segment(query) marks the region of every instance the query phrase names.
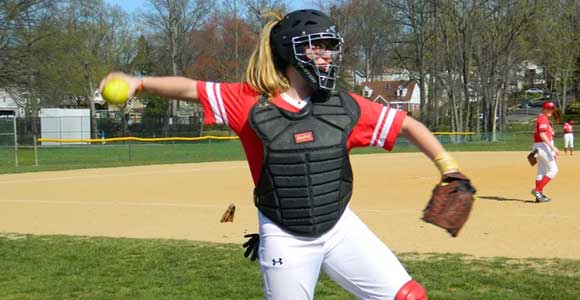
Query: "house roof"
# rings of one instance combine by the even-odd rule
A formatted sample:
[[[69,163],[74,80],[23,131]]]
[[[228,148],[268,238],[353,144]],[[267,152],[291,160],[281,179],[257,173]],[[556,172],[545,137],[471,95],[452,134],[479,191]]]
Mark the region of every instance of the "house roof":
[[[374,81],[372,82],[364,82],[360,85],[364,88],[367,87],[373,90],[373,92],[369,98],[375,101],[381,98],[387,101],[395,101],[410,102],[413,91],[416,85],[415,81]],[[406,88],[407,92],[401,96],[397,96],[397,91],[399,87]]]

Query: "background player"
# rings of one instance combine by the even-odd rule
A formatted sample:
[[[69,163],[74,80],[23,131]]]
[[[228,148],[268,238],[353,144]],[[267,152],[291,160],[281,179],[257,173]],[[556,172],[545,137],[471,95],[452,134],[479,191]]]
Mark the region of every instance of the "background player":
[[[573,119],[569,119],[563,124],[564,142],[564,153],[566,156],[568,150],[570,151],[570,155],[573,156],[574,154],[574,143],[573,126],[575,122]]]
[[[284,16],[273,13],[271,21],[266,24],[246,71],[246,83],[221,83],[197,81],[181,77],[146,77],[142,79],[119,73],[110,74],[101,83],[101,89],[112,77],[120,77],[129,82],[131,95],[140,90],[167,97],[200,102],[204,110],[206,123],[226,124],[240,137],[255,185],[254,201],[258,211],[260,237],[259,256],[266,299],[313,299],[315,286],[321,270],[359,299],[425,300],[425,289],[412,279],[395,256],[362,222],[348,206],[352,191],[353,178],[348,154],[351,148],[372,146],[392,150],[399,133],[409,139],[436,164],[446,182],[454,183],[461,182],[462,189],[474,193],[467,178],[458,173],[458,165],[427,128],[401,111],[383,106],[351,93],[346,93],[337,88],[337,80],[342,54],[342,38],[329,16],[314,10],[299,10]],[[390,199],[386,190],[378,199]]]
[[[536,197],[536,202],[549,202],[551,199],[543,194],[544,187],[555,177],[558,172],[558,168],[556,160],[556,155],[558,155],[559,151],[554,145],[553,139],[555,132],[549,118],[553,116],[558,122],[559,112],[553,102],[549,101],[544,103],[542,110],[536,121],[534,133],[534,142],[532,150],[537,150],[538,156],[537,173],[535,183],[535,188],[531,190],[532,195]]]

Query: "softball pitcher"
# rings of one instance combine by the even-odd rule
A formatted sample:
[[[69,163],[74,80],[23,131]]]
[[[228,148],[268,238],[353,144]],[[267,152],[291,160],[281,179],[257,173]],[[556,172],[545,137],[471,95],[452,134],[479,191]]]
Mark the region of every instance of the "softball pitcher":
[[[266,299],[310,300],[314,298],[314,291],[321,270],[359,299],[427,300],[426,291],[418,282],[414,281],[390,249],[379,240],[349,207],[353,186],[353,176],[348,153],[354,147],[375,147],[392,150],[400,133],[411,141],[427,156],[433,160],[447,182],[462,182],[456,188],[450,183],[444,185],[456,194],[465,191],[470,198],[474,191],[467,178],[457,172],[458,165],[427,128],[401,111],[384,106],[338,88],[337,82],[342,56],[343,39],[331,19],[322,12],[314,10],[298,10],[283,16],[271,12],[271,20],[266,24],[246,70],[246,83],[222,83],[193,80],[181,77],[154,77],[136,78],[120,73],[109,74],[101,83],[101,87],[117,75],[131,84],[130,96],[141,90],[166,97],[200,102],[203,107],[207,124],[226,124],[240,137],[255,186],[254,203],[258,210],[260,240],[258,252]],[[389,200],[388,189],[376,199]],[[456,235],[461,226],[457,226],[449,232]]]
[[[553,126],[549,119],[551,116],[557,117],[557,109],[553,102],[549,101],[544,103],[542,110],[537,119],[534,132],[534,143],[532,149],[537,151],[537,173],[535,183],[535,187],[531,192],[534,197],[535,195],[536,202],[549,202],[551,199],[544,195],[543,190],[546,185],[554,178],[558,172],[558,168],[556,160],[559,150],[555,147],[553,138],[555,133]]]
[[[564,142],[564,154],[567,155],[567,151],[569,150],[570,151],[570,155],[573,156],[574,154],[574,141],[573,126],[575,122],[574,120],[570,119],[569,119],[563,124]]]

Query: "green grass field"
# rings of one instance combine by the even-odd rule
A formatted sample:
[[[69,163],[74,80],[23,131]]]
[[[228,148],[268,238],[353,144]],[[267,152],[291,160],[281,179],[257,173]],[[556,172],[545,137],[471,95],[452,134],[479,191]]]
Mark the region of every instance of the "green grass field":
[[[175,240],[140,240],[136,239],[2,234],[0,238],[0,300],[69,299],[197,299],[263,299],[258,263],[244,259],[242,246],[230,244],[214,244]],[[517,299],[552,300],[577,299],[580,294],[580,261],[553,259],[510,259],[504,258],[482,259],[452,254],[399,254],[401,260],[413,277],[424,284],[429,293],[429,300],[513,300]],[[317,287],[315,299],[355,299],[323,275]]]

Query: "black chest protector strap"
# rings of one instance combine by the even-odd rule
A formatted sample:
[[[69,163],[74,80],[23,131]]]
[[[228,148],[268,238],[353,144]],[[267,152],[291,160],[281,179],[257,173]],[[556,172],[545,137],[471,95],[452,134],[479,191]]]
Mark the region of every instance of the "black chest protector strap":
[[[289,112],[269,103],[263,99],[252,108],[249,120],[252,128],[264,144],[264,160],[259,181],[254,191],[254,201],[258,209],[271,220],[286,230],[301,236],[318,236],[330,230],[337,222],[344,211],[351,197],[353,177],[346,142],[360,115],[360,108],[353,98],[345,93],[339,93],[322,102],[311,101],[298,113]]]

